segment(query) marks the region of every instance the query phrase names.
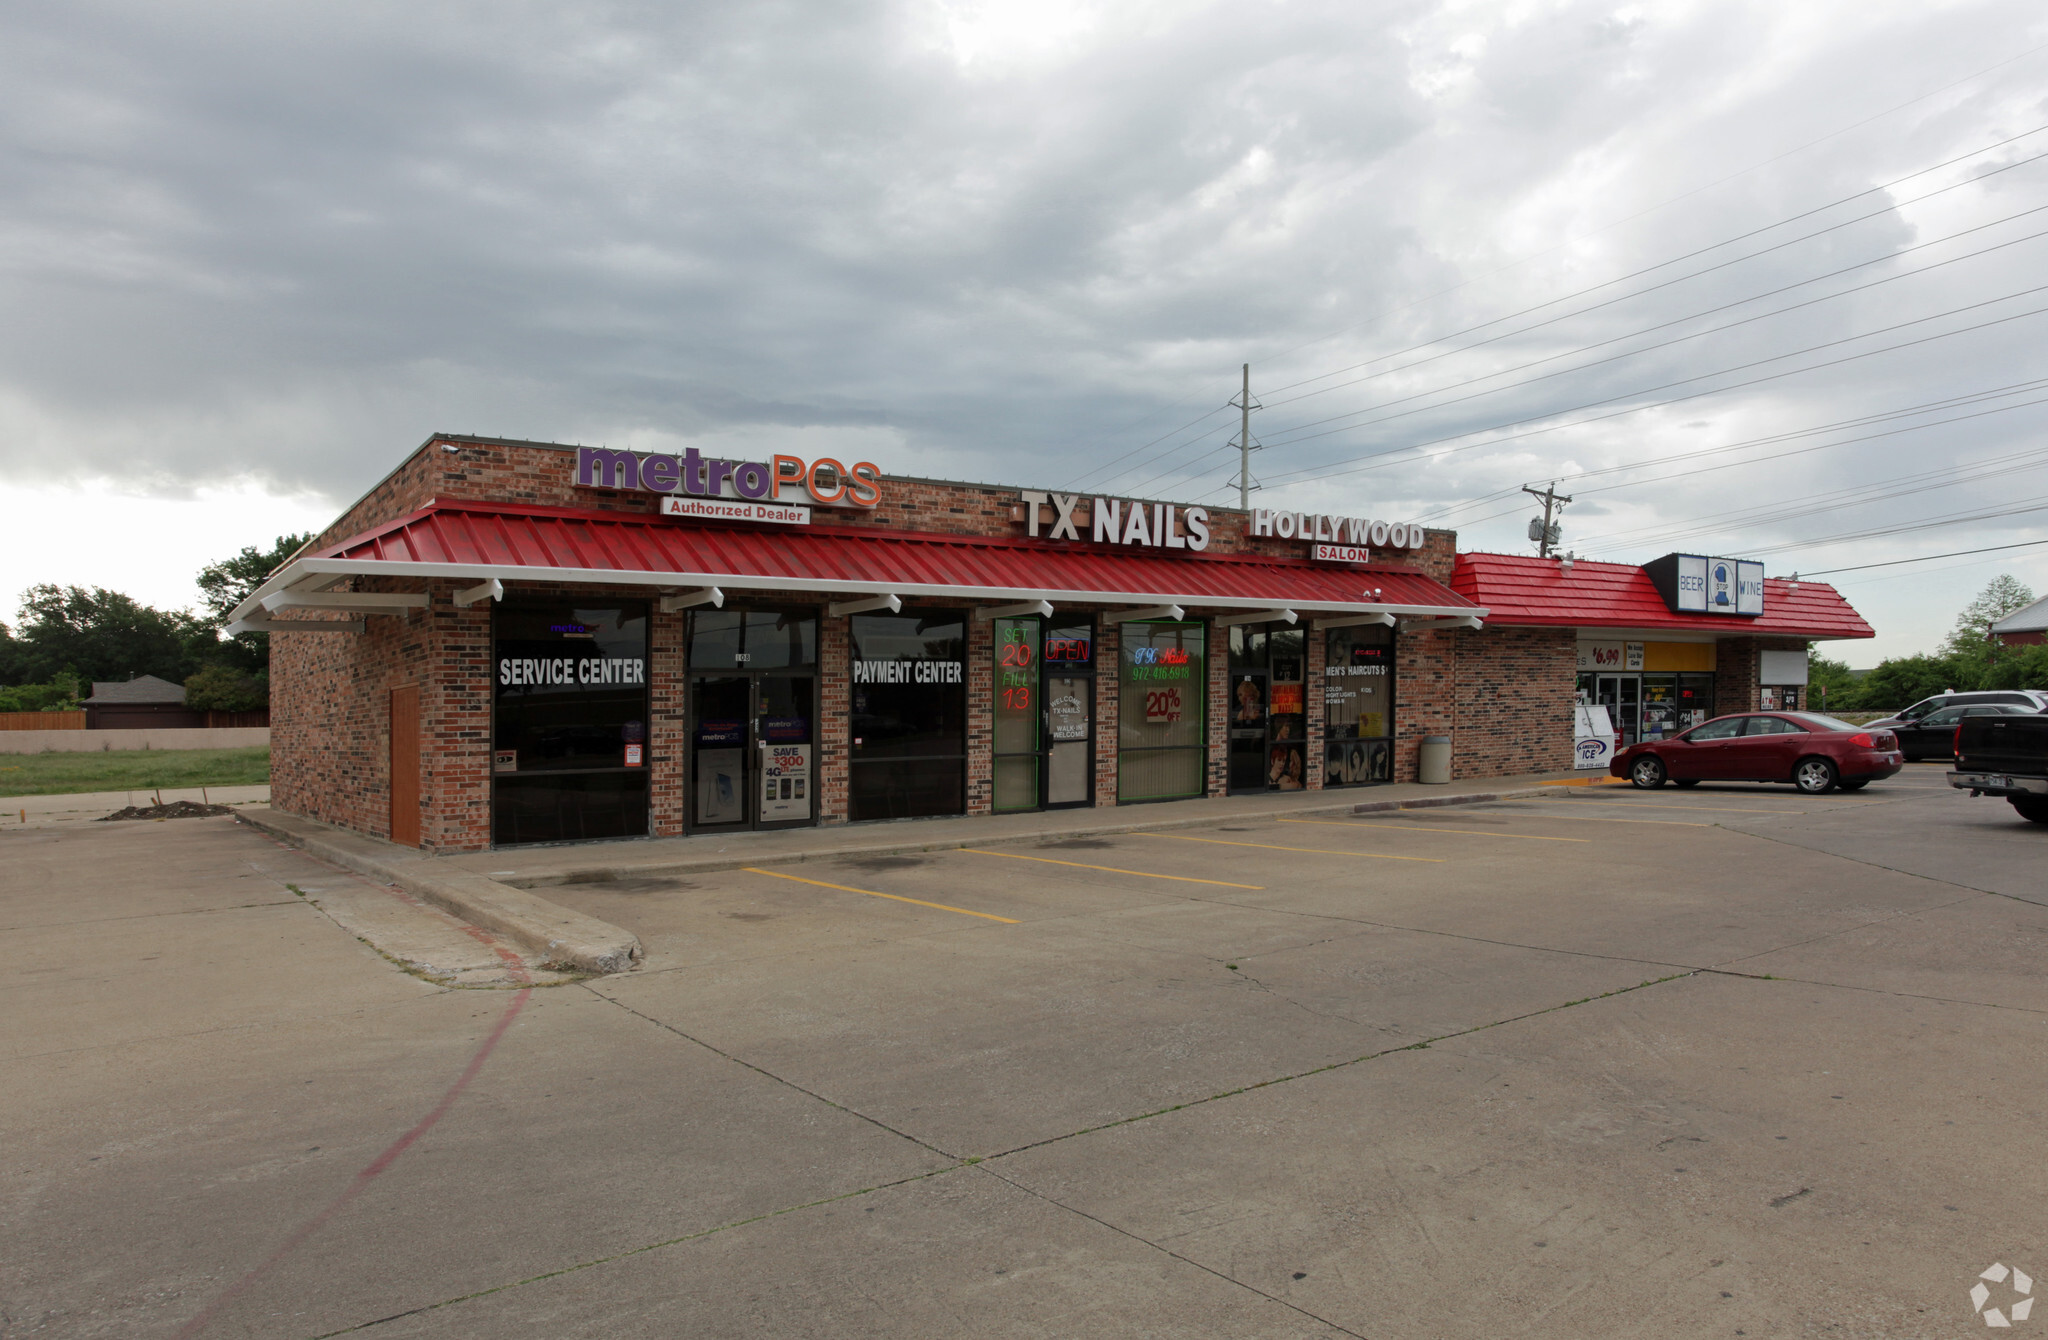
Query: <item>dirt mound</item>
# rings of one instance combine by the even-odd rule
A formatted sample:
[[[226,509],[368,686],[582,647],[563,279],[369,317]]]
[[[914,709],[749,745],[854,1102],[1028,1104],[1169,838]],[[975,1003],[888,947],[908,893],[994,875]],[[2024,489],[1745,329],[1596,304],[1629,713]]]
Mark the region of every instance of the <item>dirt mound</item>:
[[[146,806],[131,806],[106,816],[96,822],[123,820],[150,820],[227,815],[233,812],[230,806],[222,804],[202,804],[185,800]]]

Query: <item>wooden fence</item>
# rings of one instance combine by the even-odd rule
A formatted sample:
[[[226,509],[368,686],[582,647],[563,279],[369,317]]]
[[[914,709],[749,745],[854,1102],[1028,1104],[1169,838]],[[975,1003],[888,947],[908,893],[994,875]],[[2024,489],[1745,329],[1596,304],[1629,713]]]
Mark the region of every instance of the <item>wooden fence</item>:
[[[17,731],[40,730],[81,730],[87,728],[86,712],[82,709],[71,711],[30,712],[0,713],[0,730]]]

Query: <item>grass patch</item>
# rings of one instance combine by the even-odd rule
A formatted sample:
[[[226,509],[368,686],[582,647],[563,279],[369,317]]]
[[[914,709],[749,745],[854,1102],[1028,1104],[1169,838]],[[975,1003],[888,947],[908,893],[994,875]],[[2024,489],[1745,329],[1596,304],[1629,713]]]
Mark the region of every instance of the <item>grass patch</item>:
[[[224,786],[261,785],[269,783],[269,746],[227,749],[67,752],[0,756],[0,797]]]

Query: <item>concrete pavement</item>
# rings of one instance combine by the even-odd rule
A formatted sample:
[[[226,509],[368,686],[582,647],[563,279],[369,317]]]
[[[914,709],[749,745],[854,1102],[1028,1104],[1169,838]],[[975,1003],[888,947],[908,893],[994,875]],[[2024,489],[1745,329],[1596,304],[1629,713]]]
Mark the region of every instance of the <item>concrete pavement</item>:
[[[563,907],[628,928],[646,948],[637,971],[527,992],[441,990],[379,958],[254,868],[290,853],[224,820],[0,836],[0,906],[16,951],[1,970],[0,1331],[8,1335],[831,1336],[1936,1336],[1980,1333],[1967,1290],[1994,1260],[2042,1273],[2039,1083],[2031,1071],[2048,1017],[2048,907],[2011,893],[2038,864],[2048,832],[1912,774],[1851,798],[1734,786],[1681,791],[1569,788],[1478,806],[1369,815],[1239,814],[1209,827],[1015,840],[545,885]]]

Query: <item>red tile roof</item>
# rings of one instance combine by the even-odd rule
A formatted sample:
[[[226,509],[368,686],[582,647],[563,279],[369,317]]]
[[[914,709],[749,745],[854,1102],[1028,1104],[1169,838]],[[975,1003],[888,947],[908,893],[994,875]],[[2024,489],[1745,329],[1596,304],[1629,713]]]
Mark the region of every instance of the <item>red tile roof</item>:
[[[1673,613],[1642,568],[1633,565],[1577,560],[1567,574],[1558,560],[1519,555],[1460,553],[1451,585],[1460,595],[1491,609],[1488,624],[1628,628],[1839,639],[1874,637],[1874,631],[1831,585],[1810,581],[1766,578],[1764,615],[1753,617]]]
[[[1235,608],[1386,608],[1396,613],[1445,614],[1483,613],[1461,596],[1410,568],[1333,566],[1296,559],[1050,544],[1027,540],[830,526],[757,526],[669,520],[639,514],[436,501],[413,513],[306,559],[347,561],[354,571],[515,578],[523,568],[533,580],[601,582],[610,574],[631,575],[640,584],[697,584],[846,593],[886,592],[959,598],[1024,597]]]

